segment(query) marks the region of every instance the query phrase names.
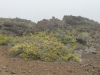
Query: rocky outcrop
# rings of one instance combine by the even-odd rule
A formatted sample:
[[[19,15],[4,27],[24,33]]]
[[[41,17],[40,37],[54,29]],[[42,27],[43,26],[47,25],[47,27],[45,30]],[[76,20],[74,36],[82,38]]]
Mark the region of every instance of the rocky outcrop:
[[[37,25],[35,23],[30,21],[31,20],[19,19],[21,18],[9,19],[4,18],[2,19],[1,17],[0,22],[0,33],[8,34],[15,35],[22,35],[26,33],[27,34],[31,32],[32,33],[33,33],[33,29],[34,25]]]

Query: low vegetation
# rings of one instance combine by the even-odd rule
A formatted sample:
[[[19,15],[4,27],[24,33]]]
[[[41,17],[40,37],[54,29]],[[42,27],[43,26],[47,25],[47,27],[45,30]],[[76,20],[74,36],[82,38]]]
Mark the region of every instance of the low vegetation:
[[[80,59],[80,57],[76,54],[74,52],[75,50],[80,51],[80,50],[85,51],[87,50],[88,52],[91,51],[95,50],[94,47],[95,46],[100,43],[100,32],[99,34],[100,28],[99,23],[96,22],[92,20],[87,19],[87,18],[71,16],[63,16],[65,17],[61,20],[57,19],[54,17],[52,19],[48,20],[44,19],[44,20],[38,22],[37,24],[28,20],[18,18],[12,19],[8,19],[0,18],[0,45],[6,45],[11,46],[11,49],[9,51],[9,55],[12,57],[16,57],[21,58],[27,60],[39,60],[48,62],[63,61],[74,61],[78,62]]]
[[[29,35],[21,36],[10,36],[2,34],[0,34],[1,38],[0,36],[1,41],[0,39],[0,45],[2,45],[10,43],[12,47],[9,51],[9,55],[13,57],[16,57],[21,58],[27,60],[39,60],[48,62],[61,61],[68,61],[72,60],[75,61],[79,61],[80,58],[72,52],[74,52],[74,50],[86,49],[88,46],[90,42],[91,44],[92,36],[91,38],[87,32],[83,32],[77,33],[77,30],[72,30],[72,32],[68,34],[65,34],[69,32],[70,31],[62,32],[58,33],[60,32],[55,33],[55,34],[51,32],[51,33],[42,32],[34,33],[35,34],[30,33]],[[77,40],[76,38],[80,38],[81,39],[81,43],[80,40]],[[84,41],[86,42],[84,45]],[[75,36],[76,34],[77,36],[77,37]]]
[[[11,42],[11,37],[4,34],[0,34],[0,45],[5,45],[10,42]]]
[[[41,32],[37,34],[30,34],[30,38],[29,39],[26,35],[26,39],[24,35],[24,40],[26,41],[22,42],[21,42],[14,46],[9,50],[9,55],[14,57],[18,57],[22,58],[26,60],[39,60],[52,62],[53,61],[66,61],[70,60],[68,59],[69,60],[65,59],[70,52],[71,54],[71,50],[74,50],[72,49],[71,49],[62,43],[52,34],[47,35],[45,32]],[[77,61],[79,60],[77,59],[77,60],[72,58],[72,60]],[[77,57],[78,56],[74,56],[76,59]]]

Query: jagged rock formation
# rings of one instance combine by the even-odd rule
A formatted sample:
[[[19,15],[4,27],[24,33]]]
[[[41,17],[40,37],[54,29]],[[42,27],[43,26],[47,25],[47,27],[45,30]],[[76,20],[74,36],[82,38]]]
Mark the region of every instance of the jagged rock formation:
[[[62,31],[67,30],[72,30],[70,29],[81,27],[79,26],[84,26],[84,31],[91,32],[91,34],[95,32],[92,31],[100,31],[100,24],[99,23],[92,20],[90,20],[86,18],[79,16],[64,16],[62,20],[60,20],[54,17],[51,17],[53,18],[49,20],[45,19],[42,19],[44,20],[38,21],[38,22],[36,26],[35,28],[34,26],[34,31],[45,31],[52,32],[50,31],[55,32],[59,29],[64,30]]]
[[[35,26],[33,25],[36,25],[36,23],[32,22],[29,20],[22,19],[18,18],[13,19],[1,18],[0,19],[0,33],[8,34],[19,35],[23,35],[25,33],[29,33],[33,31],[33,29],[31,29]]]
[[[54,17],[51,18],[53,19],[46,20],[48,19],[44,19],[40,21],[39,20],[37,24],[33,22],[32,22],[29,20],[17,18],[12,19],[8,18],[0,18],[0,33],[5,33],[10,34],[21,35],[26,34],[31,32],[32,33],[41,31],[52,32],[57,32],[58,30],[67,31],[65,30],[70,30],[84,26],[84,29],[80,30],[82,31],[86,31],[90,33],[91,33],[91,35],[95,34],[96,31],[98,31],[99,33],[100,29],[100,25],[99,23],[92,20],[90,20],[87,18],[86,18],[79,16],[64,16],[62,20],[58,19]]]

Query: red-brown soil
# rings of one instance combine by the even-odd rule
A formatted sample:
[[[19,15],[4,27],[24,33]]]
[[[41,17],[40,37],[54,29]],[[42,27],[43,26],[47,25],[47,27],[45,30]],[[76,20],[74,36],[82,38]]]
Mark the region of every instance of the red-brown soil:
[[[88,54],[83,56],[82,58],[82,62],[50,62],[34,61],[27,61],[17,58],[13,58],[8,55],[8,51],[10,48],[11,47],[4,46],[0,46],[0,75],[100,75],[100,52],[98,51],[99,52],[92,54],[94,53],[90,53]]]

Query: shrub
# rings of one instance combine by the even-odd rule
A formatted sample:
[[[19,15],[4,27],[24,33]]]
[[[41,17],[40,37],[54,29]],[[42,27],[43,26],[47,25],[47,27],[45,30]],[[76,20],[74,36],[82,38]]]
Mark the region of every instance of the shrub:
[[[66,61],[68,61],[72,60],[78,62],[79,60],[78,56],[74,54],[69,54],[65,56],[62,58]]]
[[[76,39],[71,36],[63,36],[65,37],[61,38],[61,42],[65,44],[71,43],[75,43],[76,41]]]
[[[11,41],[11,37],[4,34],[0,34],[0,45],[5,45],[9,42]]]
[[[64,60],[63,57],[64,57],[68,54],[72,52],[70,50],[72,49],[68,49],[68,47],[64,45],[64,44],[59,41],[58,40],[55,36],[54,38],[53,35],[49,34],[51,35],[48,35],[44,33],[39,33],[37,34],[31,34],[30,39],[31,40],[26,40],[26,41],[16,45],[12,47],[9,51],[9,55],[14,57],[18,57],[28,60],[26,59],[31,60],[39,60],[52,62],[53,61],[59,61]]]
[[[76,43],[76,38],[74,36],[75,32],[74,34],[75,30],[69,31],[68,29],[67,31],[63,32],[65,31],[60,31],[59,33],[59,31],[55,33],[55,37],[61,42],[64,44]]]
[[[23,53],[23,48],[22,50],[23,46],[19,44],[20,45],[17,45],[11,48],[11,50],[9,52],[10,55],[14,57],[19,55],[19,54]]]
[[[75,39],[74,36],[67,35],[67,33],[64,33],[60,34],[58,33],[54,36],[57,37],[58,40],[62,43],[67,46],[70,52],[71,52],[76,49],[77,45],[76,41],[76,37]]]
[[[22,43],[27,41],[29,37],[27,36],[23,36],[19,37],[21,36],[15,36],[17,37],[12,37],[11,43],[13,44],[11,45],[14,45]]]

